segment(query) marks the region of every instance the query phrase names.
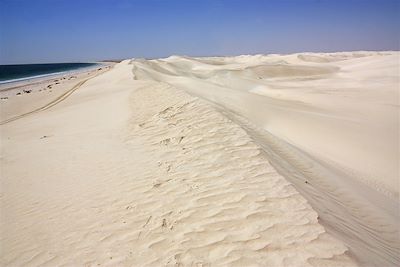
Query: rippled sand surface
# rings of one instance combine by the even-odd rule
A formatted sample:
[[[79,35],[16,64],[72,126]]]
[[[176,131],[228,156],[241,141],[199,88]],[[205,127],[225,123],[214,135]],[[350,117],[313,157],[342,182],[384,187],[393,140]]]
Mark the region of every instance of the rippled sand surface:
[[[397,116],[398,52],[359,52],[353,53],[250,56],[206,58],[173,57],[155,60],[127,59],[106,72],[87,79],[72,87],[62,99],[52,100],[37,111],[10,119],[1,118],[1,236],[1,265],[8,266],[299,266],[333,266],[376,265],[395,266],[399,261],[397,167],[398,154],[393,147],[397,141]]]

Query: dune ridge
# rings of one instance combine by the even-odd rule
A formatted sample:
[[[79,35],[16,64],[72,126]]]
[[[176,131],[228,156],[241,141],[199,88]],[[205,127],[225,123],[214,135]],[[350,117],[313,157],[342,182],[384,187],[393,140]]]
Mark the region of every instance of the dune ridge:
[[[318,215],[299,192],[273,168],[264,153],[243,128],[204,101],[166,83],[134,80],[132,61],[128,60],[116,65],[109,71],[88,80],[67,97],[50,108],[1,125],[1,206],[2,218],[0,222],[1,266],[149,266],[160,265],[173,266],[214,265],[225,266],[353,266],[357,264],[343,243],[330,235],[318,221]]]
[[[292,186],[277,173],[263,156],[260,150],[241,128],[198,100],[173,89],[167,85],[150,88],[146,88],[136,92],[133,99],[134,113],[140,115],[140,107],[143,99],[161,99],[151,106],[142,105],[148,115],[135,116],[133,133],[132,142],[139,146],[147,143],[153,146],[152,152],[155,158],[159,159],[158,166],[167,174],[161,179],[155,180],[153,186],[161,195],[163,207],[168,215],[167,219],[156,218],[157,222],[172,232],[170,237],[161,238],[156,244],[161,250],[155,252],[154,257],[169,258],[168,264],[174,264],[186,266],[193,264],[243,266],[257,265],[264,266],[295,266],[350,265],[354,263],[344,254],[346,248],[326,234],[318,222],[317,215]],[[149,264],[154,265],[164,264],[158,259]],[[184,233],[187,228],[192,228],[192,232]],[[156,235],[151,230],[147,235]],[[171,199],[171,191],[175,197]]]
[[[264,151],[275,168],[299,190],[317,212],[329,232],[343,240],[362,263],[369,266],[395,266],[400,264],[399,220],[399,90],[399,51],[377,52],[359,51],[334,53],[305,53],[286,55],[264,55],[229,57],[195,58],[180,56],[144,61],[132,61],[134,77],[138,80],[149,80],[167,83],[205,100],[226,116],[242,127]]]

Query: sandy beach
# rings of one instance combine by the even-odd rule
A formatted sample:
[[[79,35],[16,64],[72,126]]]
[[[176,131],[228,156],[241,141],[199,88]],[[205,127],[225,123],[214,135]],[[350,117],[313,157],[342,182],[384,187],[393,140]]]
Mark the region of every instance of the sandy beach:
[[[0,84],[0,104],[1,122],[3,123],[9,120],[13,120],[27,113],[30,113],[51,103],[57,101],[73,92],[74,87],[78,87],[87,80],[105,71],[109,70],[115,63],[110,62],[93,67],[48,76],[44,77],[16,82]]]
[[[0,91],[0,213],[0,266],[396,266],[400,265],[399,216],[399,104],[400,52],[356,52],[247,55],[232,57],[196,57],[174,56],[154,60],[128,59],[109,67],[78,74],[73,78],[57,78]]]

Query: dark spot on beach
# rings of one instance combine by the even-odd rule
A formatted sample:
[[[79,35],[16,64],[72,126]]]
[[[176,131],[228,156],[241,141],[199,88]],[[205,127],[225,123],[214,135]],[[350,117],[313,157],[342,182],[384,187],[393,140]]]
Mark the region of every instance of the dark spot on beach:
[[[21,92],[19,92],[15,95],[21,95]]]

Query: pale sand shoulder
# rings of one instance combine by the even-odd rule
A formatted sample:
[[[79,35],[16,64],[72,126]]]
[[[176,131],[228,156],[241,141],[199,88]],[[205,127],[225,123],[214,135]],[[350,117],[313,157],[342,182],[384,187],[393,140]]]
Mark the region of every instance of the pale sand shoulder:
[[[342,243],[328,234],[318,222],[318,215],[291,184],[275,171],[260,148],[243,129],[206,103],[166,84],[132,80],[134,67],[126,61],[117,65],[110,71],[88,81],[72,94],[51,108],[8,123],[1,126],[1,265],[19,266],[96,265],[117,266],[203,265],[262,266],[351,266],[355,263],[346,253],[347,249]]]

